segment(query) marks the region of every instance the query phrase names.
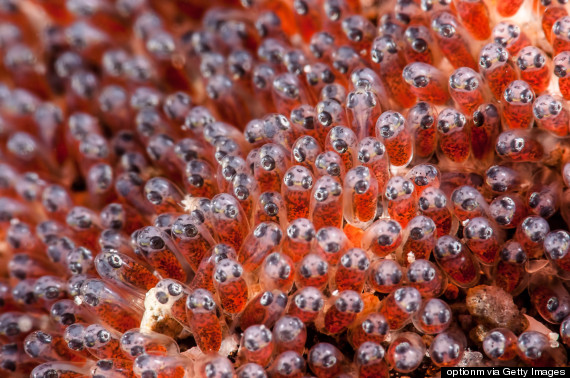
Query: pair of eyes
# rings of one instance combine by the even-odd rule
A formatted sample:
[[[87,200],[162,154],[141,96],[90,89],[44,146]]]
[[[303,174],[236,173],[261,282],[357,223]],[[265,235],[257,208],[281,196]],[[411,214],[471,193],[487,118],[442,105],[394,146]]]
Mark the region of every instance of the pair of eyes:
[[[70,213],[67,219],[67,223],[76,225],[77,227],[81,229],[86,229],[92,226],[92,220],[89,214],[86,214],[78,212],[72,212],[74,213]]]
[[[328,271],[328,265],[325,261],[321,261],[316,264],[316,267],[313,267],[314,264],[309,263],[303,264],[299,267],[299,272],[304,278],[308,279],[314,276],[314,272],[315,273],[319,276],[324,276]]]
[[[239,214],[239,211],[237,207],[233,205],[218,206],[214,203],[214,212],[218,213],[223,211],[224,215],[228,218],[233,219],[237,218]]]
[[[394,297],[395,301],[405,305],[405,310],[408,312],[412,312],[416,310],[420,306],[421,302],[421,296],[418,290],[414,288],[410,287],[402,287],[404,288],[397,289],[394,293]]]
[[[371,145],[373,146],[367,145],[362,146],[358,153],[358,160],[363,163],[369,162],[372,154],[376,156],[383,156],[385,153],[385,146],[379,142],[375,142]]]
[[[270,305],[274,303],[280,307],[285,308],[287,304],[288,300],[287,296],[283,293],[278,294],[275,298],[274,294],[269,291],[265,292],[264,292],[259,301],[260,304],[265,307]]]
[[[452,3],[451,2],[450,0],[421,0],[420,7],[426,12],[432,10],[434,6],[434,2],[435,4],[439,4],[442,6],[447,6]]]
[[[424,268],[414,269],[412,266],[412,269],[408,269],[407,274],[406,272],[408,278],[410,282],[429,282],[433,280],[436,276],[437,272],[433,267],[427,266],[422,267]]]
[[[375,346],[370,345],[360,349],[357,357],[361,364],[365,365],[368,361],[381,359],[384,357],[385,353],[384,349],[379,345],[373,345]]]
[[[322,187],[318,188],[314,195],[314,197],[318,202],[322,202],[326,200],[329,196],[329,194],[332,194],[332,196],[337,197],[342,193],[342,190],[339,184],[335,183],[333,187],[329,189],[325,187]]]
[[[499,141],[497,144],[497,152],[501,155],[506,155],[510,153],[518,153],[522,151],[525,145],[525,142],[523,138],[513,138],[512,140],[508,141]]]
[[[549,230],[549,226],[547,222],[542,218],[535,219],[529,218],[522,222],[521,228],[526,235],[535,243],[540,242],[544,239]]]
[[[304,189],[309,189],[311,188],[313,184],[313,180],[309,173],[308,172],[304,175],[302,176],[301,180],[295,180],[295,174],[290,172],[286,174],[283,181],[284,181],[285,185],[289,187],[295,185],[295,183],[300,181],[301,185]],[[302,174],[305,172],[299,172]]]
[[[319,79],[326,84],[330,84],[334,82],[335,76],[333,72],[327,68],[319,74],[315,71],[307,73],[306,76],[309,83],[314,86],[319,84]],[[303,122],[304,126],[308,126],[308,120],[310,119],[310,124],[312,125],[312,118],[305,118]],[[310,129],[315,128],[312,126]]]
[[[172,229],[172,231],[175,235],[179,236],[183,235],[186,237],[192,238],[197,236],[199,232],[197,227],[195,225],[191,224],[183,224],[185,225],[175,223]]]
[[[462,204],[469,201],[473,201],[478,202],[481,195],[478,190],[472,187],[464,187],[454,191],[452,194],[451,199],[454,203],[458,204]]]
[[[436,321],[440,324],[444,324],[448,322],[450,320],[451,316],[451,312],[446,308],[441,308],[443,309],[439,309],[439,311],[430,313],[425,311],[423,312],[422,313],[421,317],[424,324],[429,325],[436,323]]]
[[[398,198],[400,193],[397,187],[395,186],[389,185],[391,186],[387,186],[385,193],[386,198],[390,200],[394,200]],[[403,194],[408,195],[412,193],[414,189],[413,183],[409,181],[405,181],[401,183],[401,190]]]
[[[451,240],[446,243],[442,243],[438,245],[435,246],[434,251],[438,257],[442,258],[448,255],[454,256],[459,254],[462,250],[462,245],[459,241],[455,240]]]
[[[325,368],[329,368],[335,365],[338,361],[337,357],[335,356],[334,351],[330,350],[325,350],[320,352],[315,352],[308,357],[314,365],[320,365]]]
[[[397,46],[395,42],[390,38],[383,40],[383,46],[373,48],[371,52],[371,58],[374,63],[381,63],[384,59],[385,52],[392,54],[397,54]],[[412,47],[414,46],[412,43]],[[415,42],[418,40],[414,41]]]
[[[354,298],[347,298],[339,297],[335,302],[335,306],[339,311],[344,312],[349,312],[347,311],[358,313],[362,311],[364,304],[362,300],[358,297]]]
[[[194,295],[189,295],[187,299],[186,305],[187,307],[188,308],[192,310],[197,308],[201,305],[205,310],[209,311],[213,310],[216,306],[215,302],[212,297],[207,296],[201,297],[203,298],[198,298]]]
[[[445,207],[447,203],[446,199],[443,195],[439,195],[434,197],[433,202],[436,208],[440,209]],[[425,211],[426,210],[430,207],[430,201],[427,197],[421,196],[418,201],[419,203],[420,208]]]
[[[294,225],[290,225],[287,229],[287,233],[288,237],[294,239],[299,237],[301,232],[301,230],[299,226],[292,224]],[[303,236],[304,239],[308,242],[310,242],[315,236],[315,231],[312,227],[312,225],[307,224],[306,227],[307,229]]]
[[[562,109],[562,104],[558,101],[552,101],[547,104],[541,104],[537,101],[534,105],[533,110],[534,115],[539,119],[541,119],[549,115],[558,115]]]
[[[445,134],[449,132],[454,126],[461,128],[466,125],[467,121],[466,117],[462,114],[458,112],[453,113],[447,113],[447,115],[442,115],[438,121],[437,126],[438,130]],[[454,119],[450,120],[449,119],[451,115]]]
[[[381,137],[386,138],[390,138],[396,134],[396,131],[404,126],[405,122],[405,118],[401,114],[397,113],[395,114],[393,113],[386,118],[382,117],[382,121],[379,121],[379,132]]]
[[[311,311],[316,312],[323,308],[324,306],[324,302],[322,298],[306,298],[306,296],[302,294],[295,296],[295,303],[298,308],[303,310],[307,310]],[[306,308],[309,306],[310,304],[310,308]]]
[[[111,334],[106,330],[99,330],[96,335],[97,339],[97,341],[101,343],[105,343],[109,341],[111,338]],[[87,335],[85,338],[85,343],[88,347],[92,347],[95,346],[95,340],[93,336]]]
[[[414,183],[419,186],[424,186],[429,184],[431,179],[432,180],[438,177],[439,172],[434,166],[428,165],[423,165],[413,168],[406,176],[411,179],[413,178]]]
[[[280,239],[282,236],[282,232],[276,225],[269,223],[261,223],[254,229],[253,233],[253,237],[254,236],[257,238],[261,238],[267,235],[268,231],[271,233],[270,238]],[[278,243],[278,240],[274,241]]]
[[[254,334],[244,335],[244,343],[246,347],[249,351],[256,351],[260,349],[270,343],[272,339],[272,332],[264,327],[258,331],[258,334]]]
[[[490,226],[480,225],[478,228],[476,224],[470,228],[468,224],[467,226],[464,231],[464,232],[466,239],[472,239],[477,238],[485,240],[489,239],[494,233],[492,228]]]
[[[372,85],[371,81],[364,78],[356,80],[355,87],[361,91],[353,91],[348,94],[346,106],[349,109],[353,109],[360,105],[363,105],[367,108],[371,108],[375,107],[377,102],[373,93],[369,89]],[[353,83],[355,82],[353,79]]]
[[[541,54],[537,52],[532,60],[531,66],[535,68],[542,68],[546,62],[546,58]],[[519,56],[517,60],[517,66],[523,71],[530,67],[527,61],[523,56]]]
[[[518,94],[518,97],[517,94],[513,89],[509,88],[508,87],[505,91],[503,96],[506,101],[510,103],[517,99],[521,102],[527,104],[532,102],[533,101],[534,95],[530,89],[525,89],[521,90]]]
[[[320,154],[317,158],[315,162],[316,167],[320,170],[325,170],[327,175],[334,176],[340,176],[341,172],[341,166],[331,158],[324,154]]]
[[[463,89],[467,91],[472,91],[479,87],[479,81],[476,77],[472,77],[465,79],[460,78],[456,75],[451,75],[449,80],[449,84],[452,89]]]
[[[483,68],[489,68],[492,66],[493,62],[492,56],[487,52],[486,52],[481,55],[479,62],[479,65]],[[499,62],[506,62],[508,58],[508,54],[506,50],[501,47],[494,49],[496,56],[496,60]]]
[[[233,278],[237,278],[241,277],[243,271],[241,267],[237,265],[235,265],[229,269],[227,269],[221,268],[216,271],[214,275],[214,278],[217,282],[222,283],[226,282],[230,277],[228,277],[228,270],[232,270],[229,272]]]
[[[563,231],[557,231],[549,234],[544,243],[546,249],[550,251],[558,251],[562,254],[566,254],[565,253],[567,249],[570,244],[570,236],[567,232]]]
[[[390,273],[386,273],[381,271],[375,271],[373,277],[376,284],[381,286],[388,285],[396,285],[400,283],[403,277],[402,271],[398,269]]]
[[[370,334],[376,330],[377,330],[377,333],[384,335],[387,333],[388,329],[388,324],[385,320],[381,321],[377,320],[377,324],[373,321],[369,319],[366,319],[362,324],[362,329],[368,334]]]
[[[299,88],[298,86],[293,84],[281,83],[274,81],[274,83],[273,87],[275,88],[277,87],[283,94],[289,98],[298,98],[299,96]]]
[[[499,255],[502,261],[514,261],[519,264],[520,264],[524,263],[527,259],[527,255],[526,254],[522,249],[522,248],[517,251],[514,255],[509,251],[510,250],[506,248],[502,250],[501,251]]]
[[[182,289],[181,285],[174,283],[172,283],[167,286],[168,295],[169,294],[174,297],[178,296],[182,293]],[[165,292],[161,291],[157,291],[156,294],[156,299],[162,304],[166,304],[168,301],[168,296]]]
[[[308,136],[306,136],[296,142],[295,143],[293,149],[293,154],[296,161],[300,163],[305,161],[307,154],[311,152],[315,152],[321,148],[315,138]]]
[[[345,268],[351,268],[353,265],[353,261],[356,260],[356,264],[355,265],[358,269],[362,271],[366,271],[368,269],[369,265],[369,260],[364,256],[360,258],[356,257],[352,257],[346,254],[341,257],[340,262]]]

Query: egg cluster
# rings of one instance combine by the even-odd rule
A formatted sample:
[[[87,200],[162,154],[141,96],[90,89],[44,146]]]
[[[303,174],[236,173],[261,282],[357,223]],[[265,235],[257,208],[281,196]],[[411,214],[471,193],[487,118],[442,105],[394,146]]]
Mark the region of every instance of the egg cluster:
[[[570,17],[564,0],[241,0],[0,0],[0,262],[0,376],[63,377],[219,378],[386,377],[395,374],[431,376],[448,366],[566,366],[570,335],[570,141]]]

